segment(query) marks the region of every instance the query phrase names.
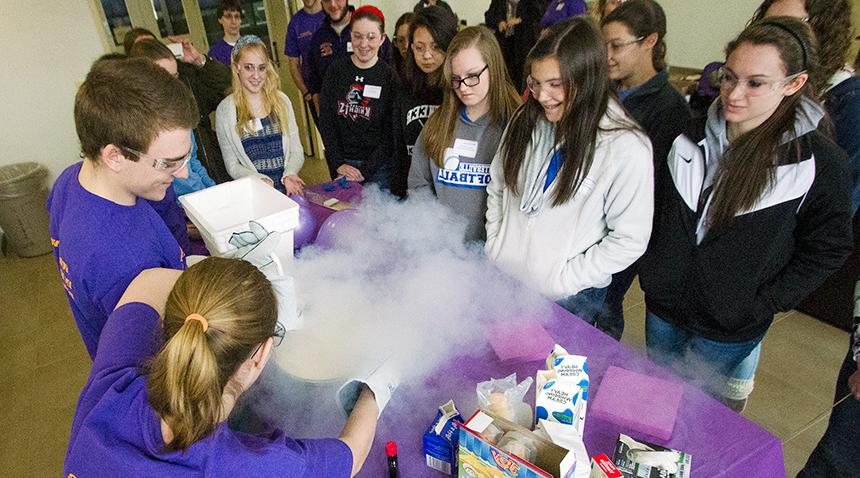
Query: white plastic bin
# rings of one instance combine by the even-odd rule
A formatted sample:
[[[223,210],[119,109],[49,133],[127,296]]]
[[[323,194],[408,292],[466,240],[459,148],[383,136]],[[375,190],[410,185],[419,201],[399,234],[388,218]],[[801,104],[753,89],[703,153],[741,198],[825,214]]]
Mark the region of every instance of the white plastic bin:
[[[279,260],[286,266],[291,263],[293,256],[293,230],[298,226],[299,208],[297,203],[256,177],[247,177],[218,185],[193,193],[181,196],[179,200],[189,218],[198,228],[206,246],[212,255],[221,256],[229,254],[236,249],[228,241],[234,232],[249,230],[249,221],[256,221],[268,231],[281,233],[281,238],[276,250]]]

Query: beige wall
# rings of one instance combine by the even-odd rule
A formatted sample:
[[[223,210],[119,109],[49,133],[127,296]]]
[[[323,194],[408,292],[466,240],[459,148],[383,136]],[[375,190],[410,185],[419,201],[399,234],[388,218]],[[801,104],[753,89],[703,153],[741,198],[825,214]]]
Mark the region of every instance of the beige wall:
[[[49,167],[52,173],[51,180],[68,165],[78,160],[79,147],[73,125],[73,102],[77,84],[82,81],[92,61],[105,51],[88,0],[3,0],[0,4],[0,44],[4,45],[3,65],[0,69],[0,101],[3,113],[0,119],[0,165],[23,161],[37,161]]]
[[[743,29],[760,2],[753,0],[658,0],[667,14],[667,35],[668,61],[670,65],[695,68],[701,68],[709,62],[724,59],[723,49],[727,43]]]

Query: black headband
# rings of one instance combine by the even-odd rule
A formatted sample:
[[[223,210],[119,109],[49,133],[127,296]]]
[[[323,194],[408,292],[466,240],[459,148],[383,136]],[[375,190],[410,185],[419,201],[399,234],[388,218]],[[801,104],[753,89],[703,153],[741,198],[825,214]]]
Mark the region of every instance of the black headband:
[[[797,33],[792,30],[779,22],[763,20],[759,24],[763,26],[766,25],[775,27],[788,33],[795,39],[800,46],[802,51],[803,57],[803,66],[802,71],[807,70],[808,58],[807,48],[805,44]]]

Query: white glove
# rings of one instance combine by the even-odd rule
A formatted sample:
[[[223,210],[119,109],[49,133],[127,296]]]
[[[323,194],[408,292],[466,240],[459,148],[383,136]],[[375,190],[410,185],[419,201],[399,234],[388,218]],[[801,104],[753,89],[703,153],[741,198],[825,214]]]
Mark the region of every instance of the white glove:
[[[283,270],[275,252],[281,236],[281,232],[269,232],[256,221],[249,221],[249,230],[246,231],[234,232],[228,242],[238,249],[232,256],[233,257],[245,260],[253,264],[270,277],[272,274],[267,273],[267,267],[274,263],[276,275],[283,275]]]
[[[365,378],[356,378],[348,380],[337,392],[337,399],[339,404],[344,410],[347,416],[351,413],[360,394],[362,384],[366,385],[374,394],[380,415],[390,399],[393,393],[399,385],[399,380],[392,366],[387,362],[385,362],[367,375]]]

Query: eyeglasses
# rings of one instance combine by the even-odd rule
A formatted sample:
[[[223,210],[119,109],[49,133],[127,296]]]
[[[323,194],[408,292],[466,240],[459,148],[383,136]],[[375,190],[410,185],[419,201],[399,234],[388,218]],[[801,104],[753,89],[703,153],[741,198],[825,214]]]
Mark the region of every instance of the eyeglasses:
[[[242,18],[242,14],[233,12],[234,13],[228,13],[226,12],[220,17],[229,20],[241,20]]]
[[[165,172],[173,173],[180,170],[187,165],[191,158],[193,150],[193,147],[185,156],[179,159],[171,159],[153,158],[153,163],[152,165],[154,169]],[[145,154],[130,148],[120,146],[120,149],[126,153],[134,156],[138,158],[144,158]]]
[[[564,85],[562,80],[551,80],[543,84],[533,79],[529,76],[526,81],[527,86],[532,95],[537,99],[542,91],[546,90],[550,96],[563,92]]]
[[[263,64],[257,65],[247,63],[239,65],[244,72],[248,74],[252,74],[256,72],[262,75],[267,73],[268,64]]]
[[[412,43],[411,47],[413,51],[416,55],[422,56],[426,53],[430,53],[432,55],[439,55],[444,54],[444,51],[438,48],[438,47],[435,43],[428,46],[427,45]]]
[[[374,42],[381,38],[381,35],[376,34],[372,33],[365,35],[355,32],[351,32],[351,37],[353,42],[356,43],[360,42],[365,39],[369,42]]]
[[[627,47],[634,44],[641,42],[646,37],[641,36],[633,40],[625,41],[612,41],[606,43],[607,49],[610,53],[617,53],[623,51]]]
[[[451,85],[452,89],[457,90],[463,85],[468,87],[472,87],[477,86],[480,82],[480,77],[484,71],[488,70],[488,65],[485,65],[478,73],[474,73],[467,76],[461,79],[456,77],[451,79]]]
[[[286,333],[285,327],[279,322],[276,322],[274,333],[271,337],[273,337],[273,346],[278,347],[282,343]],[[260,349],[265,342],[265,341],[257,346],[251,356],[254,356]]]
[[[807,71],[803,71],[778,79],[750,78],[744,79],[738,78],[734,73],[722,66],[718,71],[717,78],[721,89],[725,89],[731,91],[740,86],[748,96],[760,96],[768,93],[793,80]]]

